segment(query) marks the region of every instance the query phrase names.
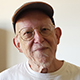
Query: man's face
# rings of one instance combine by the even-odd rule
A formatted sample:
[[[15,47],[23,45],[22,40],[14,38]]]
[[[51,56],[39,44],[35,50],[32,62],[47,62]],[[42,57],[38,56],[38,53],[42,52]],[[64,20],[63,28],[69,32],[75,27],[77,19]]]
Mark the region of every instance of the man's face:
[[[59,39],[58,40],[57,35],[54,25],[52,23],[51,19],[46,15],[43,13],[39,11],[35,11],[33,12],[34,11],[30,12],[27,13],[19,19],[16,23],[16,33],[17,35],[20,30],[25,28],[26,30],[26,28],[31,29],[33,29],[35,34],[34,35],[32,39],[28,40],[26,40],[22,39],[20,35],[22,34],[19,34],[17,38],[18,38],[17,44],[19,44],[17,48],[18,48],[20,52],[22,51],[26,56],[29,60],[29,61],[34,63],[40,66],[42,66],[40,65],[46,66],[50,65],[53,60],[55,60],[55,55],[57,46]],[[47,36],[45,36],[41,35],[40,30],[43,26],[50,26],[52,28],[52,32]]]

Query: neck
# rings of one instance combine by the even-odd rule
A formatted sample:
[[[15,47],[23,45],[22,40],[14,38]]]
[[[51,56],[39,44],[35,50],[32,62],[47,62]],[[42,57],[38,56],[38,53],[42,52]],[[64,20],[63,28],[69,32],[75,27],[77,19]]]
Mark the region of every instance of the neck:
[[[61,68],[63,64],[64,61],[60,61],[56,59],[54,60],[53,60],[51,64],[47,66],[43,67],[45,66],[37,65],[36,63],[29,61],[29,65],[31,69],[37,72],[42,73],[49,73],[54,72]]]

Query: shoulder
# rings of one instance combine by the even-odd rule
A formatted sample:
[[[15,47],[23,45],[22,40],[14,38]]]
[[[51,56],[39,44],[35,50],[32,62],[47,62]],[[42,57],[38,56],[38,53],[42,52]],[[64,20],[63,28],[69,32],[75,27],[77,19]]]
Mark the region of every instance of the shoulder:
[[[68,62],[66,62],[66,63],[69,69],[70,68],[72,70],[76,70],[80,71],[80,67]]]
[[[15,75],[16,77],[16,75],[21,73],[21,72],[25,71],[24,68],[25,70],[25,66],[26,62],[22,63],[21,63],[14,66],[8,69],[7,69],[0,73],[0,80],[3,80],[4,78],[7,80],[8,80],[9,77],[9,79],[10,80],[10,78],[14,78]],[[6,79],[6,78],[7,78],[8,79]],[[12,80],[13,79],[11,79],[11,80]]]
[[[75,75],[75,74],[79,74],[80,76],[80,67],[75,65],[71,63],[65,62],[67,65],[66,66],[66,70],[72,74]]]

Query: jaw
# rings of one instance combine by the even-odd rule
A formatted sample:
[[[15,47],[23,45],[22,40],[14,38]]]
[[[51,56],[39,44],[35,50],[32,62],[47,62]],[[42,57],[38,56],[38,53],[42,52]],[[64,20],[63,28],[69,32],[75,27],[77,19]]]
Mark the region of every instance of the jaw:
[[[45,49],[43,50],[38,50],[34,51],[31,55],[33,61],[37,63],[36,64],[40,65],[44,65],[44,64],[48,65],[51,64],[49,63],[53,61],[51,60],[55,57],[51,55],[53,55],[50,50],[51,49]]]
[[[32,57],[30,61],[29,59],[29,62],[31,69],[40,73],[45,73],[49,72],[50,66],[54,65],[53,64],[54,56],[51,58],[49,58],[48,54],[47,56],[43,55],[43,57],[38,56],[40,57],[38,58],[36,58]]]

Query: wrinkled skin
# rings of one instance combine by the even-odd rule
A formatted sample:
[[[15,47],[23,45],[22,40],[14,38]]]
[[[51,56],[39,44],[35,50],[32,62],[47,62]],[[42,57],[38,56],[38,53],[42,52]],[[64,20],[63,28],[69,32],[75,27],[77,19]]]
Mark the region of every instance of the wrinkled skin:
[[[39,11],[28,11],[30,12],[25,13],[22,15],[20,17],[17,21],[16,24],[16,33],[17,35],[19,31],[20,30],[25,27],[29,27],[34,29],[35,33],[35,34],[32,40],[28,41],[25,41],[18,35],[13,39],[13,42],[15,46],[20,52],[25,54],[28,59],[28,62],[31,68],[32,69],[37,72],[53,72],[57,70],[62,66],[63,62],[56,59],[55,55],[56,53],[58,43],[59,44],[61,33],[61,31],[59,27],[57,28],[56,29],[54,25],[53,27],[53,24],[50,18],[45,14]],[[53,28],[53,29],[52,33],[48,36],[46,37],[42,36],[39,32],[40,27],[44,25],[46,25],[44,26],[48,25],[51,24]],[[44,69],[45,69],[45,71],[41,71]]]

